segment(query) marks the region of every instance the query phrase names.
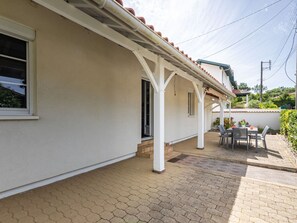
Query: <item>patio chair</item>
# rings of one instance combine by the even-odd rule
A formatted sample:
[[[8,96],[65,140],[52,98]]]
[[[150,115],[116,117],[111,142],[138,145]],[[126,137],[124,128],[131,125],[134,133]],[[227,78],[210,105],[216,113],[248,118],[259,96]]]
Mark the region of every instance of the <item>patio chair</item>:
[[[230,137],[231,139],[232,135],[232,134],[227,132],[224,127],[223,125],[219,125],[218,127],[220,132],[220,136],[219,145],[224,145],[225,143],[225,139],[227,139],[227,146],[229,145],[228,142],[228,138]]]
[[[247,143],[247,151],[249,147],[249,142],[248,129],[246,128],[234,128],[233,131],[233,137],[232,146],[232,150],[234,150],[234,146],[237,141],[246,141]]]
[[[266,139],[266,135],[269,129],[269,126],[265,126],[265,127],[261,135],[257,135],[257,138],[256,135],[249,135],[250,140],[253,139],[257,140],[261,140],[265,149],[267,150]]]

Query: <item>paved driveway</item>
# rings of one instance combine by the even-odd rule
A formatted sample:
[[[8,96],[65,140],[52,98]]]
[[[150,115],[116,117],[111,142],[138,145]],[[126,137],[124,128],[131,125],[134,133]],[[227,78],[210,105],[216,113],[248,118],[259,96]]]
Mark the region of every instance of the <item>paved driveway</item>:
[[[297,222],[297,187],[283,186],[218,172],[174,163],[166,163],[166,172],[162,174],[151,173],[152,161],[148,159],[134,158],[125,161],[34,190],[4,199],[0,201],[0,222],[6,223],[15,222],[25,223],[30,222],[81,222],[179,222],[183,223],[194,222]]]

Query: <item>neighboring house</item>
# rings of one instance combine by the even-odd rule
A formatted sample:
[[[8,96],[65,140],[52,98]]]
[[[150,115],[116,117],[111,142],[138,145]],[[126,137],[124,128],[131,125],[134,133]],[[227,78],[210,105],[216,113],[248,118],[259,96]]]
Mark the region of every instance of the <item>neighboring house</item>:
[[[205,69],[208,71],[229,90],[231,91],[235,88],[237,88],[237,84],[234,79],[234,73],[230,65],[225,64],[216,62],[199,59],[197,61],[198,65],[199,64]]]
[[[22,0],[2,0],[0,10],[0,78],[1,88],[20,98],[18,103],[7,105],[9,99],[0,109],[0,138],[1,142],[0,153],[0,198],[59,180],[134,156],[139,143],[146,138],[154,137],[154,148],[153,171],[160,172],[165,170],[164,153],[164,143],[172,143],[198,135],[197,148],[204,149],[204,133],[211,120],[210,104],[216,99],[225,101],[234,96],[228,84],[217,80],[159,33],[154,31],[152,26],[146,25],[144,18],[135,16],[133,9],[124,9],[121,1],[104,0]]]
[[[206,60],[198,59],[197,62],[202,67],[210,72],[221,84],[234,93],[234,89],[237,89],[237,84],[234,78],[234,73],[230,65],[225,64]],[[230,117],[231,107],[231,102],[216,98],[217,99],[213,100],[214,103],[209,105],[211,113],[214,110],[218,110],[217,107],[219,107],[220,113],[220,124],[224,125],[224,110],[226,107],[228,103],[229,105],[229,115]]]
[[[245,103],[244,107],[247,108],[249,107],[249,96],[251,93],[251,92],[245,89],[234,89],[233,92],[236,96],[237,97],[245,97]]]

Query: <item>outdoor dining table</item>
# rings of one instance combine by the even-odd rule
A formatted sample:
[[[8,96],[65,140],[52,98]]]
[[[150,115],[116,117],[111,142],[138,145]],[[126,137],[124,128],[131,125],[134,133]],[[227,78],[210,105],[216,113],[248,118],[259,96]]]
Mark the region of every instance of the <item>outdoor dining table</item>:
[[[258,128],[256,127],[235,127],[238,128],[246,128],[248,129],[248,133],[249,135],[253,135],[257,136],[255,137],[256,143],[256,154],[258,151],[258,136],[257,138],[258,132]],[[227,133],[233,133],[233,128],[229,128],[225,131],[227,131]],[[231,142],[232,145],[233,140],[233,136]]]

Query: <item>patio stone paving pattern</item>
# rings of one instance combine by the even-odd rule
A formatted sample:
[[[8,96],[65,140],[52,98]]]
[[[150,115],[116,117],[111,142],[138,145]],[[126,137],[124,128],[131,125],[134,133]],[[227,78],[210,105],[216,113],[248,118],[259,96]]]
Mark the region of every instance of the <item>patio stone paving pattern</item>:
[[[239,176],[242,176],[271,182],[290,185],[297,186],[297,173],[290,172],[272,169],[253,166],[237,163],[226,161],[218,160],[202,157],[192,156],[182,154],[168,161],[173,162],[202,168],[206,170],[209,170],[223,172]]]
[[[194,222],[289,222],[297,222],[297,187],[283,186],[228,174],[175,163],[166,163],[166,170],[162,175],[151,172],[152,160],[141,158],[134,158],[102,168],[40,188],[0,200],[0,222],[6,223],[15,222],[25,223],[30,222],[70,222],[74,223],[95,222],[179,222],[183,223]]]
[[[205,134],[205,150],[200,150],[196,149],[197,141],[196,137],[193,138],[174,145],[173,146],[174,151],[179,152],[183,154],[201,156],[222,160],[227,161],[234,161],[245,164],[274,168],[274,169],[287,170],[294,172],[297,172],[297,167],[296,160],[292,159],[291,155],[288,151],[288,146],[280,135],[266,135],[267,146],[267,150],[264,149],[261,142],[258,143],[259,147],[257,153],[255,147],[251,147],[247,152],[245,144],[244,145],[234,147],[234,151],[230,148],[219,146],[219,134],[216,132],[209,132]]]

